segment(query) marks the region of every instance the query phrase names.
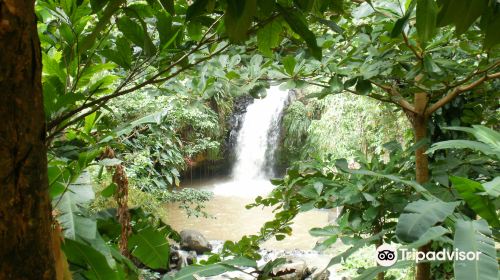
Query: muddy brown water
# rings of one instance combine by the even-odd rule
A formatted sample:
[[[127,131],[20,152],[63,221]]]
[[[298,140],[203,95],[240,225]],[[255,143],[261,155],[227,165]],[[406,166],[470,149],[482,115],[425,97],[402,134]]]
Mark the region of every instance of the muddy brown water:
[[[264,223],[273,219],[274,215],[271,207],[246,209],[245,205],[252,203],[258,195],[266,195],[273,188],[269,182],[263,180],[244,183],[218,179],[190,182],[184,186],[188,187],[202,189],[214,192],[214,198],[205,204],[205,211],[213,218],[204,218],[188,217],[184,210],[180,209],[177,204],[167,205],[167,221],[175,230],[192,229],[200,231],[208,240],[227,240],[238,241],[243,235],[256,234]],[[316,227],[323,227],[327,225],[329,218],[328,211],[316,210],[298,214],[292,227],[293,234],[281,241],[269,240],[262,244],[262,248],[292,250],[290,249],[311,250],[319,239],[309,235],[309,229]]]

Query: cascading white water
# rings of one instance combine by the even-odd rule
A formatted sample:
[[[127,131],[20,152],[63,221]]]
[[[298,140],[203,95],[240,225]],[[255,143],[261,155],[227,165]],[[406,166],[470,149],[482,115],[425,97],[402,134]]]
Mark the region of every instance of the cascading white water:
[[[237,137],[236,154],[237,158],[232,175],[233,180],[240,181],[258,179],[265,179],[267,175],[273,172],[270,170],[265,170],[271,168],[269,161],[273,161],[274,151],[277,145],[279,129],[277,125],[279,117],[285,105],[289,92],[281,90],[276,86],[272,86],[267,92],[266,97],[262,99],[257,99],[247,107],[247,111],[244,116],[242,126]]]
[[[288,98],[288,92],[281,90],[274,86],[267,90],[266,98],[259,99],[255,99],[253,103],[249,105],[243,119],[242,126],[238,134],[236,146],[236,162],[234,166],[230,180],[214,184],[210,189],[217,196],[227,196],[254,197],[258,195],[265,195],[271,191],[273,187],[269,181],[269,174],[272,174],[272,167],[274,152],[278,144],[279,123],[279,119]]]

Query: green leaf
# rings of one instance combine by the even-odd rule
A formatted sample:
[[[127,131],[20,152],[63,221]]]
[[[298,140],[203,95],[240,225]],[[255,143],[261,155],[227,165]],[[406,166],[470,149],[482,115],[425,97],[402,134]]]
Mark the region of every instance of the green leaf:
[[[472,24],[488,9],[488,0],[476,0],[472,1],[466,0],[440,0],[440,10],[438,16],[438,25],[443,26],[451,24],[455,25],[456,29],[456,33],[459,35],[467,31]]]
[[[368,95],[372,90],[372,83],[367,80],[358,80],[355,88],[357,93],[361,94],[362,95]]]
[[[468,140],[447,140],[449,141],[444,141],[433,144],[431,148],[425,153],[431,154],[437,150],[446,149],[470,149],[474,150],[479,151],[487,155],[496,155],[500,159],[500,153],[494,150],[488,145],[480,142]]]
[[[484,187],[480,183],[466,178],[451,176],[450,179],[453,185],[453,186],[469,206],[478,215],[484,219],[488,222],[490,226],[495,227],[500,227],[500,222],[499,218],[497,214],[495,205],[491,199],[487,196],[482,195],[485,191]]]
[[[485,30],[485,35],[484,46],[487,50],[488,49],[500,43],[500,11],[496,11],[496,13],[492,16],[492,20],[487,24]]]
[[[61,247],[70,263],[75,264],[79,267],[87,269],[83,274],[88,279],[94,279],[107,280],[118,279],[117,274],[109,266],[105,256],[98,251],[91,247],[85,244],[75,241],[71,239],[65,239],[65,241]]]
[[[417,0],[416,15],[416,26],[419,37],[424,45],[428,41],[434,36],[436,29],[436,23],[438,8],[434,0]]]
[[[90,4],[93,12],[96,13],[101,11],[104,7],[110,0],[90,0]]]
[[[257,0],[227,0],[227,4],[225,16],[225,24],[226,30],[230,39],[235,42],[240,42],[244,41],[247,37],[247,32],[251,25],[253,17],[255,16],[256,10],[256,4]]]
[[[202,25],[200,22],[196,21],[192,21],[187,25],[187,29],[188,35],[191,39],[195,41],[199,41],[201,40],[203,36],[202,31]]]
[[[282,63],[285,69],[286,73],[288,73],[291,77],[292,75],[293,77],[296,64],[296,61],[294,57],[289,55],[282,59]]]
[[[221,264],[233,266],[242,267],[250,267],[257,268],[257,264],[255,260],[253,260],[243,257],[239,256],[232,259],[221,262]]]
[[[325,269],[332,266],[333,265],[340,263],[346,260],[347,258],[366,245],[374,242],[380,240],[380,239],[385,233],[385,231],[383,231],[379,233],[367,238],[361,239],[357,241],[349,248],[345,251],[340,254],[337,255],[331,259],[329,263]]]
[[[163,7],[170,15],[174,15],[175,13],[174,0],[160,0],[160,2]]]
[[[305,197],[305,198],[314,199],[318,198],[319,196],[317,192],[314,187],[309,185],[309,186],[302,187],[298,192],[301,195]]]
[[[117,22],[118,29],[122,32],[124,36],[138,46],[143,46],[145,38],[142,27],[137,23],[128,17],[123,16],[125,17],[120,17]]]
[[[333,226],[330,225],[323,228],[313,228],[309,230],[309,234],[316,237],[327,237],[334,236],[340,233],[337,227]]]
[[[90,180],[90,175],[85,171],[75,183],[69,185],[68,189],[65,193],[58,197],[54,198],[53,202],[57,203],[55,208],[60,213],[57,217],[64,231],[63,232],[66,238],[75,240],[79,236],[86,239],[94,239],[96,235],[96,222],[93,220],[83,215],[82,208],[88,207],[88,205],[95,197]]]
[[[101,196],[105,197],[109,197],[113,196],[116,192],[117,188],[117,185],[115,183],[111,183],[110,185],[103,190],[101,192]]]
[[[134,257],[138,258],[142,263],[153,269],[163,268],[164,269],[168,268],[170,249],[168,242],[163,234],[150,227],[147,227],[134,234],[129,237],[128,247]]]
[[[418,240],[406,246],[406,247],[411,248],[418,248],[429,243],[431,241],[436,240],[446,234],[449,234],[450,232],[449,230],[441,226],[430,227],[424,234],[422,234]]]
[[[160,40],[160,45],[162,49],[171,38],[173,34],[172,33],[172,19],[170,15],[163,11],[159,11],[156,16],[157,21],[156,24]]]
[[[498,198],[500,195],[500,176],[497,176],[491,181],[484,183],[483,182],[483,186],[485,190],[490,196],[494,198]]]
[[[329,90],[331,94],[339,93],[343,91],[344,90],[344,86],[342,80],[339,76],[336,75],[330,79],[329,84],[330,85]]]
[[[399,261],[394,264],[395,265],[389,266],[381,266],[371,267],[363,270],[363,271],[360,275],[355,278],[352,279],[356,280],[375,279],[376,279],[378,274],[382,272],[384,272],[390,269],[400,269],[405,268],[411,266],[415,264],[415,260],[407,260],[405,261]]]
[[[317,44],[316,37],[314,33],[309,30],[307,22],[304,16],[301,11],[295,10],[286,10],[280,7],[280,10],[286,21],[292,30],[296,33],[305,41],[313,56],[315,58],[320,61],[322,57],[322,50]]]
[[[484,220],[471,221],[457,220],[455,226],[454,249],[464,252],[480,252],[479,260],[458,260],[454,261],[454,275],[457,280],[499,280],[499,267],[496,258],[495,243],[491,237],[491,231]]]
[[[206,8],[209,2],[209,0],[195,0],[193,4],[189,6],[186,12],[186,21],[189,21],[198,16],[202,15],[206,10]]]
[[[472,24],[479,18],[488,7],[488,0],[476,0],[472,1],[462,0],[455,1],[452,5],[456,7],[461,7],[457,15],[459,16],[457,21],[455,23],[457,36],[458,35],[462,34],[467,31]]]
[[[433,77],[440,74],[442,71],[438,65],[433,61],[431,55],[428,55],[428,54],[424,56],[423,62],[425,71],[429,74],[429,76]]]
[[[403,17],[397,20],[391,32],[391,37],[394,38],[398,36],[402,33],[404,28],[407,24],[410,17],[417,3],[417,0],[412,0],[410,4]]]
[[[232,271],[236,269],[231,266],[220,264],[211,264],[203,266],[194,265],[188,266],[181,269],[173,278],[175,280],[194,280],[198,279],[192,275],[202,276],[200,277],[206,277],[218,275],[228,271]]]
[[[257,35],[257,41],[259,50],[265,55],[271,57],[273,52],[270,50],[276,47],[279,46],[280,40],[280,35],[282,28],[280,21],[275,20],[258,30]]]
[[[461,203],[457,202],[450,202],[419,200],[407,205],[404,209],[404,213],[400,215],[396,228],[396,234],[403,242],[412,242],[416,241],[428,230],[437,223],[442,221],[454,212],[455,208]]]

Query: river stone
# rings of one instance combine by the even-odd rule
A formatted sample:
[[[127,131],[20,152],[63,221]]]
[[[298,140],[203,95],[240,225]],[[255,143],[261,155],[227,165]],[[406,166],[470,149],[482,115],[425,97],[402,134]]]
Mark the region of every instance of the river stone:
[[[193,230],[184,230],[180,232],[181,240],[181,241],[180,245],[182,249],[190,251],[195,251],[197,252],[195,253],[202,254],[206,252],[210,252],[212,248],[211,246],[206,239],[199,231]]]
[[[283,264],[276,267],[272,270],[273,279],[287,280],[288,279],[292,280],[301,279],[305,279],[310,273],[310,272],[305,261],[301,259],[297,258],[287,258],[286,263]]]

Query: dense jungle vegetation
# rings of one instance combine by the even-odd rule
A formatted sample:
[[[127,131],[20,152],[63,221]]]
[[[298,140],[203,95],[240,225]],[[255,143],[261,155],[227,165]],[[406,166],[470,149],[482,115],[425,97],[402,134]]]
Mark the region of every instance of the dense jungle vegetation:
[[[311,235],[323,237],[315,249],[324,251],[340,240],[348,248],[331,259],[329,266],[340,264],[366,246],[387,243],[425,253],[442,249],[481,252],[479,260],[432,261],[428,262],[400,261],[392,266],[357,266],[355,279],[394,279],[393,270],[409,270],[408,279],[499,280],[500,204],[500,136],[499,130],[500,64],[500,2],[496,0],[308,0],[0,0],[0,230],[0,279],[194,279],[250,268],[255,279],[272,279],[272,269],[284,262],[278,258],[259,268],[259,244],[271,238],[281,240],[293,234],[290,226],[299,213],[316,209],[342,208],[335,223],[310,230]],[[163,220],[165,203],[176,202],[192,216],[207,216],[202,205],[211,199],[211,192],[179,188],[189,178],[228,173],[231,163],[231,131],[235,130],[233,118],[242,102],[261,97],[272,84],[294,92],[283,114],[276,168],[282,176],[271,181],[276,186],[268,197],[257,197],[249,207],[273,207],[276,218],[264,224],[259,232],[224,244],[221,252],[168,276],[170,245],[180,241],[180,235]]]

